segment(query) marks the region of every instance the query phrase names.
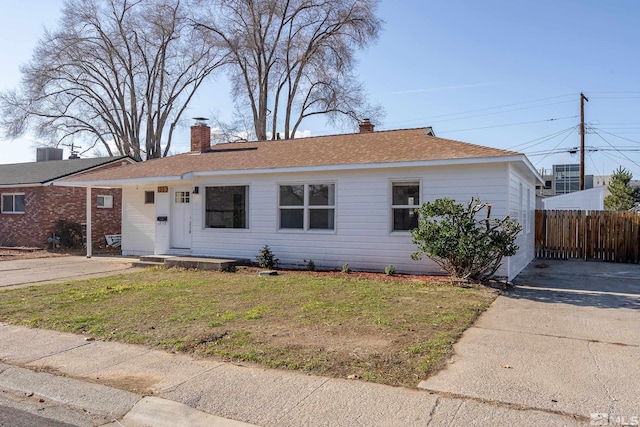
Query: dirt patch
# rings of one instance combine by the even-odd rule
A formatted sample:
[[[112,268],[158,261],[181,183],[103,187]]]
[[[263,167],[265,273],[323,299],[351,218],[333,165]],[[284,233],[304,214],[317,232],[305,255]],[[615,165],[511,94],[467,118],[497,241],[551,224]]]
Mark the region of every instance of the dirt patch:
[[[45,258],[67,256],[70,254],[64,253],[53,252],[41,249],[35,248],[14,248],[0,247],[0,261],[7,260],[28,259]]]
[[[83,249],[58,251],[54,251],[37,248],[9,247],[0,247],[0,261],[24,259],[32,259],[58,257],[64,257],[74,255],[85,255],[86,251]],[[122,250],[118,249],[105,248],[105,249],[94,250],[93,253],[97,255],[120,255]]]
[[[110,387],[126,390],[139,394],[148,395],[152,395],[155,393],[154,386],[159,382],[158,378],[152,375],[132,375],[107,374],[95,377],[85,377],[84,379]]]

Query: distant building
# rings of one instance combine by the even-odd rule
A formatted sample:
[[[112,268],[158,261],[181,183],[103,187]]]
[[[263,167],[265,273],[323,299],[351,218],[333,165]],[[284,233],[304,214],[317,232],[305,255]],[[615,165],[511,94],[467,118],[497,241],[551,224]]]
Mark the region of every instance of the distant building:
[[[602,187],[600,186],[606,187],[610,184],[611,176],[612,175],[595,175],[593,178],[593,183],[594,187]]]
[[[544,186],[537,186],[537,194],[543,197],[547,197],[576,192],[580,190],[580,164],[562,164],[552,166],[551,175],[547,174],[545,170],[542,170],[542,175],[545,182]],[[584,182],[584,190],[594,188],[594,175],[585,175]]]

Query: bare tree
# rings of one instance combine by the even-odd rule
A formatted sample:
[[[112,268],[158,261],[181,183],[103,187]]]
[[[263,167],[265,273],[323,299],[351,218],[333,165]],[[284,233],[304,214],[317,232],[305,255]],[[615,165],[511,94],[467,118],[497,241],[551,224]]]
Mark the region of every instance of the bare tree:
[[[19,89],[0,94],[0,125],[8,137],[15,138],[31,130],[37,137],[48,138],[59,143],[68,139],[79,138],[94,146],[100,142],[111,156],[116,151],[139,160],[166,156],[169,151],[174,130],[197,89],[214,70],[225,63],[226,57],[212,33],[194,25],[191,16],[193,4],[188,0],[66,0],[58,29],[44,34],[34,52],[31,61],[22,68],[22,81]]]
[[[364,48],[377,39],[382,22],[375,14],[378,0],[213,0],[208,17],[200,20],[201,25],[223,40],[231,55],[230,74],[234,99],[247,100],[253,119],[256,139],[265,140],[270,134],[275,140],[281,128],[285,139],[293,138],[304,118],[324,114],[331,122],[345,118],[356,121],[364,116],[381,111],[367,105],[365,91],[353,74],[356,50]]]

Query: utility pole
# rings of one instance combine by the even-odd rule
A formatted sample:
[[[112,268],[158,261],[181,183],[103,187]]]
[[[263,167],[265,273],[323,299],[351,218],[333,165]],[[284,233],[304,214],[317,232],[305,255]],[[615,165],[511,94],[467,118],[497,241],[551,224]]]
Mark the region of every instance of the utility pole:
[[[584,190],[584,180],[585,174],[584,167],[585,159],[584,161],[585,145],[585,134],[584,111],[584,101],[589,101],[587,97],[581,92],[580,95],[580,173],[580,190]]]

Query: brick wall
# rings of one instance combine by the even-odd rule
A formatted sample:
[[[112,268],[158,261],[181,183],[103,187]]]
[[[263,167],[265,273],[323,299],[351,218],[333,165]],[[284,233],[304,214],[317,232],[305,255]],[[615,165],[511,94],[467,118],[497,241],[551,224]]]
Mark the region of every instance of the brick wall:
[[[47,242],[41,221],[41,209],[44,187],[28,187],[26,188],[0,188],[0,194],[15,193],[21,193],[25,195],[25,214],[8,214],[0,213],[0,245],[9,246],[32,246],[41,247]]]
[[[56,223],[59,219],[86,224],[86,189],[78,187],[65,187],[49,185],[44,186],[5,188],[0,188],[0,194],[13,193],[25,193],[25,214],[6,214],[0,213],[0,246],[21,246],[51,248],[51,243],[46,241],[53,235]],[[92,207],[92,245],[94,249],[106,247],[105,234],[121,234],[122,193],[120,189],[92,189],[91,203]],[[113,208],[97,208],[97,195],[113,195]],[[121,166],[122,162],[117,162],[91,169],[93,171]]]
[[[0,245],[10,246],[51,247],[47,239],[53,235],[56,223],[59,219],[86,224],[86,189],[77,187],[46,186],[42,187],[0,188],[0,193],[25,193],[25,214],[0,214]],[[92,189],[92,234],[93,248],[101,248],[106,246],[104,234],[121,234],[122,197],[120,189]],[[113,199],[113,208],[97,208],[97,195],[111,195]]]

